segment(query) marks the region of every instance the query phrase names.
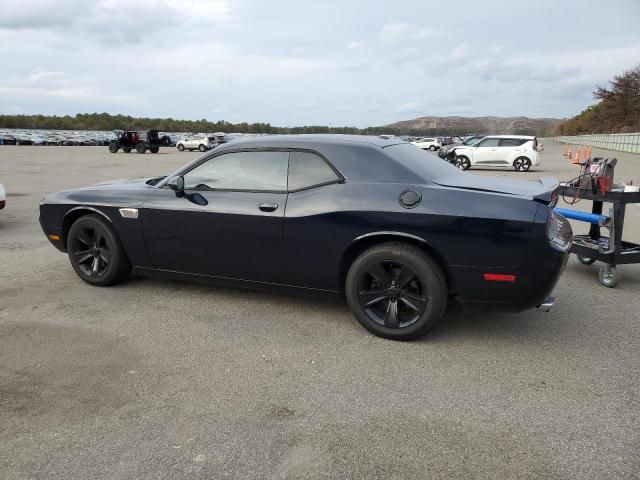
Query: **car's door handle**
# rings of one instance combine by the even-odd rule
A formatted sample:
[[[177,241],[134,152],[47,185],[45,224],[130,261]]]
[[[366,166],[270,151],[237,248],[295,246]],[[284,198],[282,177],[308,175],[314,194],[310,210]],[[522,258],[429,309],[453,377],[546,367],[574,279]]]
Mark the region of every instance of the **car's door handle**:
[[[259,205],[259,209],[262,211],[267,212],[271,212],[275,211],[278,207],[278,203],[263,203]]]

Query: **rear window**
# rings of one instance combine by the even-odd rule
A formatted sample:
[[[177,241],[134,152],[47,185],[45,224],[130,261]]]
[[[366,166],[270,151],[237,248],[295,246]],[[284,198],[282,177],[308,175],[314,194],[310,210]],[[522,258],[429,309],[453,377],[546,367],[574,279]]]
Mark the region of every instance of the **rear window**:
[[[412,144],[398,144],[390,146],[384,147],[383,151],[394,160],[403,165],[426,180],[434,180],[434,179],[457,174],[463,174],[460,170],[448,162],[426,152]]]

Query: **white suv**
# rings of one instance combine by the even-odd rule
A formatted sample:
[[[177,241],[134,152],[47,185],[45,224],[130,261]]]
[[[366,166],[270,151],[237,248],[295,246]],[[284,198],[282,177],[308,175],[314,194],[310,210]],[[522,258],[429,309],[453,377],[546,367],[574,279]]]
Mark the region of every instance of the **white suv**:
[[[176,145],[176,147],[179,151],[190,150],[188,151],[198,150],[202,152],[209,150],[213,148],[218,144],[214,136],[199,135],[181,139]]]
[[[441,148],[441,143],[439,139],[435,138],[427,137],[429,138],[422,138],[418,140],[410,143],[424,150],[429,150],[434,151]]]
[[[485,137],[473,145],[456,147],[455,153],[456,155],[454,164],[462,170],[466,170],[472,166],[497,167],[511,167],[518,171],[528,171],[531,166],[540,166],[540,159],[538,153],[538,142],[536,137],[532,136],[506,135],[494,135]]]

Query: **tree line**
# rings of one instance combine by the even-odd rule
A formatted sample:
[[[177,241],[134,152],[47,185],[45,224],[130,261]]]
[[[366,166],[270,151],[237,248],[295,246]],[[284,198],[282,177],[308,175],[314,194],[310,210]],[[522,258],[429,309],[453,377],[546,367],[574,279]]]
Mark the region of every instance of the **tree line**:
[[[587,108],[578,115],[557,125],[554,130],[554,135],[573,135],[597,133],[621,133],[640,132],[640,64],[633,68],[615,77],[609,83],[608,87],[597,86],[592,96],[599,102]]]
[[[132,130],[146,130],[155,129],[165,132],[214,132],[218,131],[240,133],[298,134],[311,133],[364,134],[378,135],[383,134],[400,134],[397,129],[386,127],[370,127],[362,129],[354,127],[334,127],[313,125],[293,127],[279,127],[273,126],[269,123],[233,123],[222,120],[214,122],[205,119],[199,120],[182,120],[170,118],[142,118],[125,115],[113,115],[106,113],[79,113],[74,116],[47,116],[39,114],[35,115],[0,115],[0,128],[67,130],[113,130],[117,129]]]

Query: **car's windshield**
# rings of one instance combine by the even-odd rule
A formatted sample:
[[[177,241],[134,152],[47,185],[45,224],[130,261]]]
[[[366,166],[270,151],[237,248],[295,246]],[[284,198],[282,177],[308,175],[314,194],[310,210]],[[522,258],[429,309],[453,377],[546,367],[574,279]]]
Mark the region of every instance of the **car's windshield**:
[[[463,142],[463,145],[471,146],[479,142],[483,137],[471,137]]]
[[[437,157],[409,143],[403,143],[390,146],[384,148],[384,152],[395,160],[423,178],[429,181],[446,176],[461,174],[460,170],[448,162],[441,160]]]

